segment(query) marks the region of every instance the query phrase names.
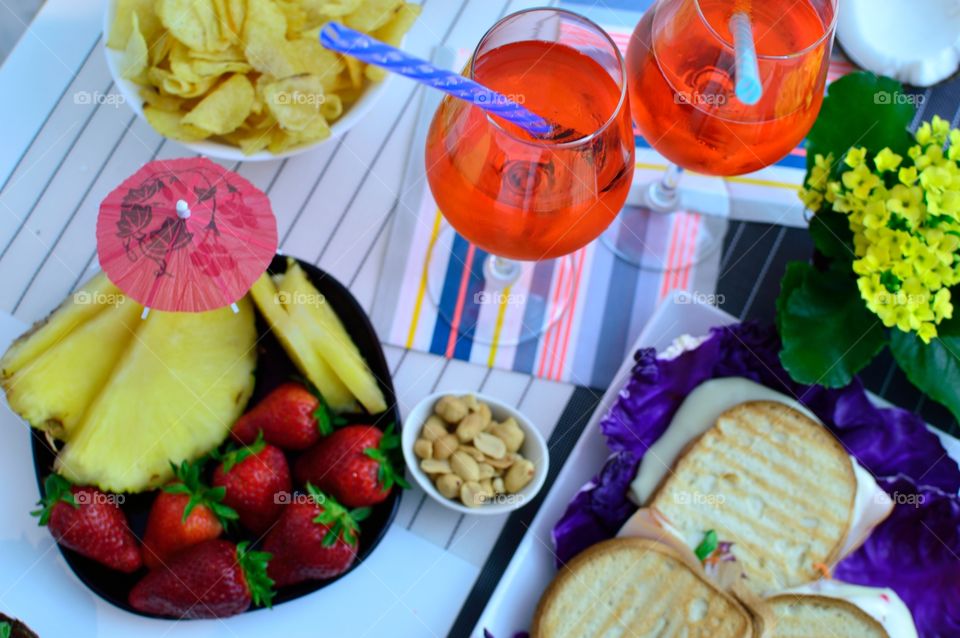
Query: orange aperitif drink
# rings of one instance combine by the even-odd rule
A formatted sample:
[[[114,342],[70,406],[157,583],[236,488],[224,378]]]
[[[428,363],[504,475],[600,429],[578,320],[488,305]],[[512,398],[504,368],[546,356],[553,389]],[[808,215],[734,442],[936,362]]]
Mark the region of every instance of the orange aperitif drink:
[[[502,30],[493,29],[483,40],[466,72],[477,81],[519,103],[550,122],[558,134],[538,138],[468,103],[447,97],[433,119],[426,146],[426,169],[431,190],[444,216],[459,233],[479,247],[502,258],[533,261],[569,254],[593,240],[611,223],[625,202],[633,174],[634,148],[623,63],[611,42],[606,50],[590,42],[609,40],[584,20],[556,10],[536,10],[505,18]],[[535,19],[553,39],[538,39],[532,25],[524,36],[521,23]]]
[[[779,160],[797,146],[812,126],[821,106],[832,41],[835,12],[835,0],[661,0],[642,18],[633,35],[627,57],[633,118],[642,135],[657,151],[679,166],[701,173],[728,176],[752,172]],[[758,104],[745,105],[735,97],[733,40],[729,24],[734,11],[748,11],[753,30],[763,95]]]

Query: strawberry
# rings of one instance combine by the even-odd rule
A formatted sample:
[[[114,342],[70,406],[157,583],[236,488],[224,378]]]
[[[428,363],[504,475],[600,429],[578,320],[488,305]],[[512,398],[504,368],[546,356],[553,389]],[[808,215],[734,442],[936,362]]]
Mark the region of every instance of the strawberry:
[[[48,527],[58,543],[80,554],[118,571],[130,573],[140,568],[143,563],[137,540],[130,530],[124,512],[108,495],[94,488],[73,486],[64,478],[56,474],[50,474],[45,481],[45,496],[38,504],[42,508],[31,514],[39,517],[39,525]]]
[[[290,472],[284,453],[278,448],[265,443],[261,432],[253,445],[232,449],[219,457],[221,463],[214,472],[212,485],[225,488],[224,504],[237,512],[241,524],[249,530],[259,536],[266,532],[281,514],[285,496],[292,491]]]
[[[203,542],[188,549],[171,560],[168,567],[150,572],[129,593],[129,602],[132,607],[144,613],[183,619],[208,618],[222,618],[245,612],[252,604],[270,607],[274,594],[273,583],[267,575],[267,564],[271,556],[263,552],[249,551],[247,542],[236,545],[228,541],[215,539]]]
[[[312,483],[338,500],[348,507],[366,507],[385,501],[395,483],[405,489],[410,486],[395,470],[391,459],[399,445],[399,437],[390,425],[384,433],[372,425],[350,425],[334,432],[300,457],[295,466],[295,476],[299,484]]]
[[[268,535],[263,548],[273,556],[268,567],[268,573],[278,586],[285,586],[309,580],[328,579],[345,572],[355,561],[360,522],[369,516],[371,510],[364,508],[348,511],[333,498],[321,492],[312,485],[307,485],[307,497],[295,500],[286,506],[277,524]]]
[[[193,545],[219,537],[227,523],[238,518],[237,513],[222,503],[226,491],[224,487],[209,488],[200,481],[200,463],[191,463],[184,461],[179,467],[172,464],[177,480],[163,487],[151,507],[143,540],[144,548],[144,563],[151,568],[156,568],[168,562],[177,553]]]
[[[286,450],[297,451],[306,449],[315,444],[330,426],[330,417],[327,406],[320,396],[312,392],[303,384],[295,382],[287,382],[273,390],[252,409],[240,418],[232,427],[232,436],[237,442],[248,445],[255,441],[259,432],[263,432],[266,442]]]

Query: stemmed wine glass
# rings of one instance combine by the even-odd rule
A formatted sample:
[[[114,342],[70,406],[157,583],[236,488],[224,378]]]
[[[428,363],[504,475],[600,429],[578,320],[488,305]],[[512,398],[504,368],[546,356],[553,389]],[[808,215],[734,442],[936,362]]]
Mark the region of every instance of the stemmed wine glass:
[[[684,168],[704,175],[733,176],[752,172],[773,164],[789,153],[807,134],[818,114],[823,97],[835,29],[837,0],[659,0],[645,14],[632,35],[627,57],[632,113],[636,127],[647,142],[670,162],[662,178],[648,185],[644,202],[652,214],[676,212],[680,206],[677,185]],[[755,103],[746,103],[736,96],[736,47],[732,23],[737,13],[747,14],[763,93]],[[724,219],[703,215],[700,248],[671,263],[680,269],[715,252],[721,245],[726,224]],[[626,259],[649,269],[667,269],[665,257],[656,254],[632,255],[614,247]],[[630,232],[631,217],[649,214],[624,211],[621,233]]]
[[[553,126],[553,135],[536,136],[463,100],[446,97],[436,111],[427,137],[425,157],[428,181],[439,210],[460,237],[446,240],[470,244],[469,262],[479,267],[465,267],[461,286],[472,292],[454,312],[442,302],[449,264],[434,254],[428,275],[428,287],[442,317],[460,333],[480,342],[518,343],[537,337],[557,321],[567,308],[572,286],[557,284],[552,293],[529,285],[534,262],[565,257],[599,236],[621,210],[631,184],[634,167],[634,147],[628,102],[626,65],[616,45],[602,29],[582,16],[560,9],[531,9],[504,17],[482,37],[464,74],[543,117]],[[519,327],[511,335],[498,334],[497,314],[484,307],[491,305],[521,304]],[[523,293],[511,293],[512,287],[523,279]]]

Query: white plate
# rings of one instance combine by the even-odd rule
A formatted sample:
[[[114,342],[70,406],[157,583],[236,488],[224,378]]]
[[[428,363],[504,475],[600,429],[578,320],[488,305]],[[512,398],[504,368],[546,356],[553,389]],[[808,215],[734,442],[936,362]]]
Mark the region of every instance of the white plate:
[[[375,104],[385,92],[394,78],[393,74],[388,73],[384,79],[378,82],[368,84],[361,97],[330,125],[331,133],[329,137],[310,144],[300,146],[275,154],[266,150],[250,155],[245,155],[240,148],[228,144],[210,141],[187,142],[178,140],[173,140],[199,154],[214,158],[235,161],[260,161],[277,160],[295,156],[341,137],[370,112]],[[104,52],[110,73],[123,100],[140,118],[145,120],[138,85],[131,81],[122,77],[119,71],[123,53],[109,48],[104,43]],[[107,41],[116,10],[116,0],[109,0],[104,14],[103,41]]]
[[[738,323],[736,318],[714,307],[692,301],[682,290],[660,304],[640,334],[557,477],[544,502],[520,543],[472,634],[481,638],[485,627],[497,638],[510,638],[515,632],[529,629],[534,611],[543,592],[556,574],[551,533],[553,527],[579,489],[597,473],[610,454],[599,428],[599,422],[611,407],[629,376],[636,350],[651,347],[661,351],[681,335],[706,335],[712,327]],[[960,440],[938,432],[951,458],[960,460]]]

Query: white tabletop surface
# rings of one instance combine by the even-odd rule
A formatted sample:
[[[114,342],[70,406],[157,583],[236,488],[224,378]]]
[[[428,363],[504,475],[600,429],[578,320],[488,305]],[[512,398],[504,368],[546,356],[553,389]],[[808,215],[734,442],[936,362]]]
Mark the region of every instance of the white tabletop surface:
[[[100,31],[103,7],[101,0],[48,0],[0,70],[0,220],[0,313],[9,313],[23,326],[43,316],[82,280],[95,263],[95,222],[99,201],[120,181],[149,159],[188,156],[190,151],[159,136],[118,99],[105,64]],[[278,162],[226,164],[269,193],[277,216],[282,251],[314,262],[346,283],[368,311],[373,303],[392,216],[409,213],[396,206],[420,96],[410,81],[396,80],[364,123],[346,135],[301,156]],[[344,592],[375,582],[383,609],[376,614],[365,614],[350,636],[446,636],[507,517],[463,517],[428,500],[415,488],[405,495],[391,534],[371,560],[383,574],[358,569],[342,582]],[[93,599],[67,571],[49,539],[23,513],[38,495],[26,470],[17,489],[0,490],[0,511],[17,522],[9,532],[0,531],[0,611],[25,617],[46,636],[61,636],[68,624],[77,636],[121,636],[165,634],[170,623],[138,623]],[[432,390],[483,391],[516,405],[549,436],[574,387],[387,346],[402,414]],[[407,49],[426,58],[437,44],[469,47],[504,13],[544,4],[543,0],[425,0],[423,14],[407,39]],[[287,636],[318,635],[305,617],[328,618],[341,629],[358,613],[338,597],[321,592],[273,612],[270,622],[284,621]],[[0,420],[0,450],[18,459],[28,441],[25,429],[6,409]],[[178,625],[177,635],[244,635],[260,624],[250,621]],[[48,612],[54,588],[71,588],[78,615],[72,621]],[[18,324],[7,322],[7,339]],[[15,564],[2,564],[13,556],[22,556]]]

